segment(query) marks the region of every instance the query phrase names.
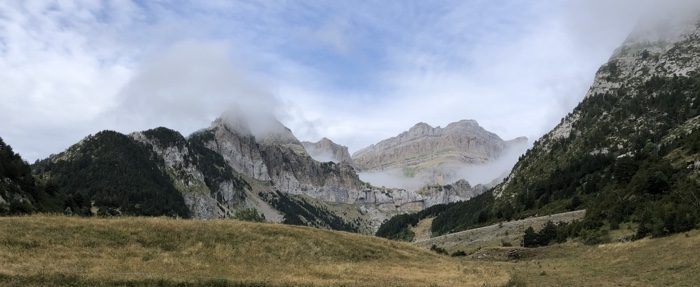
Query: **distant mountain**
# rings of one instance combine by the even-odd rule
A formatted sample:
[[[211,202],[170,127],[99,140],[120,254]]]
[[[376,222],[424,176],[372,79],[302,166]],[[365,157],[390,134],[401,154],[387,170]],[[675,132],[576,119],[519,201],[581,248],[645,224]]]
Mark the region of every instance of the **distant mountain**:
[[[343,162],[352,165],[353,162],[347,147],[335,143],[329,139],[325,137],[318,141],[314,143],[310,142],[302,142],[302,144],[306,150],[309,155],[314,159],[321,162],[330,162],[328,161],[339,163]]]
[[[438,215],[432,222],[432,233],[439,234],[453,232],[493,222],[586,208],[586,217],[577,225],[566,230],[570,236],[582,236],[591,242],[600,242],[608,230],[619,228],[620,223],[630,222],[637,226],[637,239],[647,235],[660,236],[695,228],[700,221],[700,25],[698,21],[681,23],[640,26],[599,70],[591,87],[582,102],[551,131],[535,142],[534,146],[520,159],[504,182],[493,189],[468,201],[454,204],[432,215]],[[390,230],[404,230],[393,219],[386,224],[393,226]]]
[[[464,179],[464,174],[470,172],[464,168],[482,166],[495,161],[505,155],[512,150],[517,150],[511,164],[513,164],[518,155],[523,152],[527,146],[527,138],[522,137],[509,141],[504,141],[497,135],[484,129],[475,120],[464,120],[451,123],[444,128],[431,126],[425,123],[418,123],[407,131],[360,150],[353,154],[352,158],[357,168],[362,172],[367,174],[368,180],[375,177],[374,173],[384,173],[398,179],[396,184],[405,184],[413,182],[418,182],[413,187],[429,184],[444,184]],[[481,182],[487,182],[508,171],[511,166],[495,169],[492,175],[484,176],[490,178],[481,178]]]

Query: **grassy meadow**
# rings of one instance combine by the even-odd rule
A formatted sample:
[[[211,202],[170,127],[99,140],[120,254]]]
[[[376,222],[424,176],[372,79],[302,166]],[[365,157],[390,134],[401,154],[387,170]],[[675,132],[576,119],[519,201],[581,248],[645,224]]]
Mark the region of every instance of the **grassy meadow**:
[[[696,230],[690,232],[657,239],[644,239],[632,242],[606,244],[595,246],[589,246],[578,243],[568,243],[530,249],[520,249],[522,258],[516,261],[503,260],[503,254],[510,248],[493,248],[480,251],[463,260],[472,262],[481,256],[483,262],[496,266],[512,275],[509,286],[698,286],[700,279],[700,231]]]
[[[285,225],[252,223],[230,220],[179,220],[163,218],[86,218],[36,215],[25,217],[0,217],[0,285],[5,286],[485,286],[503,286],[511,277],[498,267],[441,256],[412,245],[368,236]]]
[[[590,246],[574,242],[530,249],[515,247],[491,247],[479,248],[464,257],[451,257],[437,254],[411,244],[355,234],[276,224],[251,223],[231,220],[179,220],[164,218],[125,217],[121,218],[88,218],[36,215],[24,217],[0,217],[0,286],[295,286],[695,286],[700,280],[700,262],[697,258],[700,250],[700,230],[663,238]],[[507,256],[514,251],[519,255],[517,259]]]

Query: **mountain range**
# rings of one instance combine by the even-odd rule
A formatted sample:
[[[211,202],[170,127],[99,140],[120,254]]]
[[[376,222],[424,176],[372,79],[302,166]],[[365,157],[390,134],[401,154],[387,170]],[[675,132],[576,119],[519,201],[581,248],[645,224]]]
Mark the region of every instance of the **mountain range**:
[[[203,129],[188,136],[164,127],[126,134],[106,130],[87,137],[65,151],[29,165],[0,139],[0,213],[62,212],[68,214],[116,216],[121,215],[169,216],[188,218],[233,218],[303,225],[365,233],[402,234],[421,217],[432,216],[431,234],[444,234],[502,221],[586,208],[586,218],[562,234],[586,237],[594,242],[622,223],[633,223],[640,238],[647,235],[660,236],[692,229],[700,222],[700,31],[698,21],[671,25],[638,28],[597,72],[593,84],[579,105],[519,158],[512,169],[507,163],[479,180],[493,185],[472,185],[476,181],[462,180],[477,168],[488,169],[527,148],[527,138],[505,141],[470,119],[452,123],[443,128],[420,123],[407,131],[349,155],[348,149],[325,138],[316,143],[300,142],[290,130],[272,116],[249,117],[229,111]],[[373,175],[388,176],[398,176],[397,184],[383,184]]]
[[[463,180],[450,184],[432,184],[416,190],[374,186],[361,180],[356,172],[357,168],[346,147],[336,144],[325,138],[317,143],[300,142],[291,131],[273,117],[256,117],[254,122],[242,114],[230,111],[213,121],[210,126],[185,137],[178,132],[164,127],[128,134],[107,130],[88,136],[65,151],[36,162],[30,167],[5,144],[7,161],[18,165],[22,175],[13,174],[3,181],[0,205],[15,204],[5,213],[26,211],[63,212],[68,214],[116,216],[121,215],[173,216],[188,218],[234,218],[287,223],[366,233],[373,233],[383,221],[397,214],[419,211],[431,206],[468,199],[486,190],[483,185],[472,186]],[[32,187],[19,185],[26,178]]]

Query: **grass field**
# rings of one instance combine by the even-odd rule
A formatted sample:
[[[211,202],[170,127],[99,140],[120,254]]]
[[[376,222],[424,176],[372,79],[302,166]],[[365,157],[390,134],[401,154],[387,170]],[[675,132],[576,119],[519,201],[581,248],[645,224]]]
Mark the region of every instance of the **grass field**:
[[[510,273],[512,286],[699,286],[700,282],[700,232],[696,230],[691,232],[658,239],[645,239],[633,242],[608,244],[596,246],[588,246],[577,243],[569,243],[533,249],[518,249],[523,257],[516,262],[504,260],[502,255],[510,248],[493,248],[479,251],[464,261],[473,262],[477,257],[488,258],[482,261],[486,264],[493,264]]]
[[[468,262],[438,255],[412,245],[368,236],[275,224],[264,224],[225,220],[204,221],[157,218],[116,218],[110,219],[52,216],[0,217],[0,285],[5,286],[285,286],[289,285],[342,286],[500,286],[510,280],[508,273],[495,266],[483,266],[477,262]]]
[[[658,239],[645,239],[633,242],[588,246],[573,242],[535,249],[492,247],[479,249],[467,257],[441,256],[411,244],[391,241],[373,237],[301,227],[222,220],[205,221],[158,218],[83,218],[54,216],[0,217],[0,286],[537,286],[696,286],[700,279],[700,230]],[[514,260],[506,255],[517,251],[519,258]]]

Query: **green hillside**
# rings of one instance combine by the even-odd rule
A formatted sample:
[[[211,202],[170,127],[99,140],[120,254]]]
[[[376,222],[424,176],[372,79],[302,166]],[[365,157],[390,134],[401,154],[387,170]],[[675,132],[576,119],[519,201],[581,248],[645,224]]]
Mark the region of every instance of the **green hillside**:
[[[130,215],[166,215],[188,217],[189,213],[182,197],[162,168],[162,160],[158,158],[148,146],[132,140],[128,136],[112,131],[103,131],[87,138],[59,155],[42,161],[32,166],[41,179],[56,186],[57,192],[56,201],[64,208],[70,208],[72,213],[88,215],[93,207],[98,208],[100,213],[115,215],[123,214]]]

